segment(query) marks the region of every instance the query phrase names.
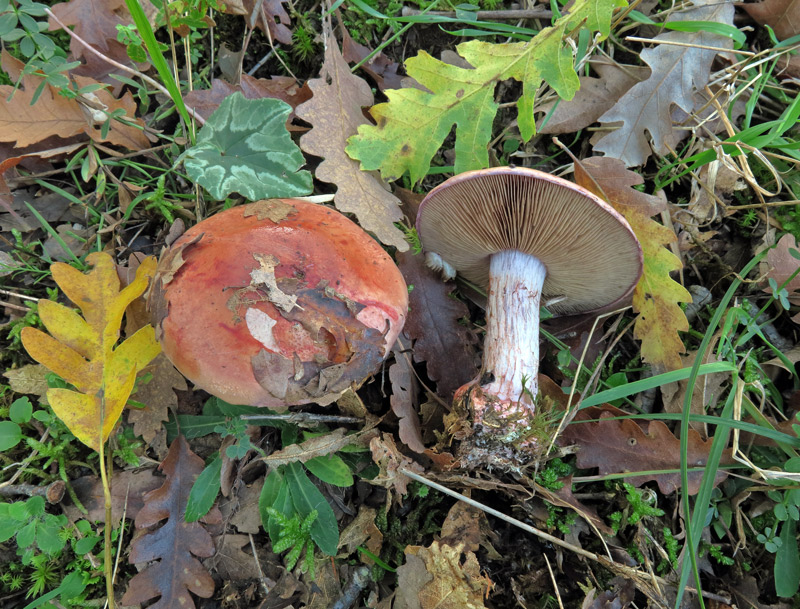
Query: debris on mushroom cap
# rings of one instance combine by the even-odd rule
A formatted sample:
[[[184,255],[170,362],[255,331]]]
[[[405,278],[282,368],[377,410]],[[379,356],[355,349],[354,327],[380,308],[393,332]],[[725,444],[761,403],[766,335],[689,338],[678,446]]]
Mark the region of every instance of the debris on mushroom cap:
[[[402,329],[408,305],[408,292],[402,276],[390,257],[366,232],[335,210],[298,200],[277,198],[232,208],[206,219],[187,231],[161,258],[148,301],[157,335],[166,354],[183,374],[201,388],[231,403],[277,408],[310,402],[329,403],[349,387],[359,385],[377,369]]]
[[[417,218],[417,228],[424,250],[437,254],[467,279],[482,286],[488,285],[490,256],[502,250],[518,250],[536,257],[545,265],[547,272],[542,291],[542,300],[561,299],[548,308],[554,313],[569,314],[594,310],[620,301],[631,293],[641,275],[642,255],[638,241],[625,219],[598,197],[574,183],[528,168],[499,167],[460,174],[435,187],[421,203]]]

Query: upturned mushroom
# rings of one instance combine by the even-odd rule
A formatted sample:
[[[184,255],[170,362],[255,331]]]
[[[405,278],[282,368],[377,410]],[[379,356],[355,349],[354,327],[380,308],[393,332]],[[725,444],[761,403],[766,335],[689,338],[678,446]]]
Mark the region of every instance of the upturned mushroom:
[[[539,441],[530,431],[538,393],[540,306],[545,302],[553,314],[573,314],[593,311],[622,301],[632,292],[642,272],[642,253],[638,240],[624,218],[598,197],[571,182],[529,168],[502,167],[462,173],[435,187],[420,204],[416,225],[421,242],[431,262],[453,277],[457,271],[464,278],[487,289],[488,298],[482,368],[478,378],[457,390],[454,406],[472,421],[471,430],[461,434],[461,460],[473,464],[515,466]]]
[[[154,325],[165,354],[184,375],[202,389],[230,403],[278,408],[314,402],[328,404],[349,387],[357,387],[376,370],[394,343],[404,323],[408,305],[408,292],[403,278],[390,256],[363,230],[340,213],[326,207],[294,199],[270,199],[232,208],[198,223],[177,240],[161,258],[148,301]]]

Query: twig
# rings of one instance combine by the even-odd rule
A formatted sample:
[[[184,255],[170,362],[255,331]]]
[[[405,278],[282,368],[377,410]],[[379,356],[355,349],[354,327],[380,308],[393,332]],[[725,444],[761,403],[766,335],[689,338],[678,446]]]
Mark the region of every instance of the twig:
[[[553,587],[558,603],[560,609],[564,609],[563,603],[555,576],[549,559],[547,554],[543,554]]]
[[[0,482],[0,489],[7,486],[13,485],[28,466],[38,454],[38,450],[34,449],[32,453],[28,455],[17,470],[10,479],[4,482]],[[49,436],[49,428],[46,428],[39,440],[40,443],[44,443]],[[10,465],[2,469],[7,469],[14,466]]]
[[[122,70],[133,76],[141,79],[169,98],[171,98],[169,91],[160,83],[154,79],[139,71],[114,60],[100,52],[84,40],[61,21],[49,8],[45,7],[44,10],[48,16],[52,19],[70,36],[82,45],[93,54],[102,60],[118,69]],[[204,125],[206,120],[191,108],[187,107],[188,112],[199,124]]]
[[[38,302],[39,298],[29,296],[3,289],[0,289],[0,294],[19,298],[23,300],[28,300]]]
[[[615,562],[607,558],[588,551],[531,526],[521,521],[454,491],[442,485],[432,481],[402,466],[398,471],[404,475],[454,498],[466,503],[538,537],[543,540],[565,549],[596,562],[617,573],[623,574],[643,584],[650,584],[654,581],[663,586],[670,586],[669,582],[661,578]],[[703,591],[701,596],[727,602],[724,597],[709,592]],[[692,593],[697,594],[697,590],[686,585],[685,590]]]
[[[0,307],[8,308],[16,310],[23,312],[28,312],[31,310],[26,307],[21,306],[4,301],[0,301]]]
[[[360,566],[353,571],[352,578],[349,583],[335,603],[331,607],[331,609],[349,609],[355,602],[358,596],[365,587],[369,584],[370,578],[370,569],[365,566]]]
[[[0,496],[9,496],[22,495],[30,497],[37,496],[42,496],[51,504],[56,504],[60,502],[64,495],[66,487],[65,481],[57,480],[45,486],[40,486],[29,484],[20,484],[16,485],[0,486]]]
[[[265,596],[269,594],[271,590],[261,566],[260,560],[257,553],[253,536],[251,533],[248,533],[250,547],[257,567],[259,572],[259,580],[264,591]]]
[[[357,417],[318,414],[301,412],[287,414],[253,415],[240,415],[240,420],[255,420],[278,421],[293,423],[311,423],[315,424],[324,423],[350,423],[354,424],[363,423],[364,419]]]
[[[752,57],[757,55],[757,53],[739,50],[734,51],[734,50],[721,47],[717,47],[706,45],[701,45],[690,43],[684,43],[676,41],[643,38],[631,36],[628,36],[624,39],[627,41],[645,43],[660,44],[683,47],[693,48],[716,51],[720,53],[734,53],[741,55]]]

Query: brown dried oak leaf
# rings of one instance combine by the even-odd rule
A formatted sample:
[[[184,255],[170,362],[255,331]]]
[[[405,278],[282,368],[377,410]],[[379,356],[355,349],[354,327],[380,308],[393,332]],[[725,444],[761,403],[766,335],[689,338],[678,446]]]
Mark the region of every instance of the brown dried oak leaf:
[[[191,487],[204,466],[203,460],[191,451],[184,437],[179,435],[173,442],[159,469],[167,476],[163,486],[145,495],[145,503],[134,521],[137,531],[146,530],[132,541],[129,562],[134,564],[156,561],[131,579],[128,589],[120,602],[124,605],[144,604],[158,598],[148,609],[194,609],[195,605],[189,591],[203,598],[210,598],[214,591],[214,581],[197,559],[213,556],[215,549],[212,538],[200,522],[188,523],[183,519]]]
[[[460,319],[468,317],[469,311],[464,303],[451,296],[456,284],[452,282],[442,282],[438,274],[426,266],[422,256],[406,252],[396,255],[398,265],[407,283],[415,288],[409,292],[409,312],[404,329],[405,335],[414,340],[414,361],[418,363],[426,361],[428,377],[436,382],[438,395],[449,401],[458,388],[478,375],[475,354],[476,338],[468,328],[458,323]]]
[[[178,402],[177,396],[174,390],[186,391],[188,387],[185,379],[162,353],[144,370],[152,374],[152,379],[147,384],[140,384],[134,396],[136,400],[144,405],[142,408],[128,408],[128,422],[133,424],[135,434],[141,436],[148,444],[153,441],[162,428],[162,422],[168,420],[169,408],[177,408]]]
[[[107,55],[110,50],[109,43],[114,44],[117,40],[117,25],[125,25],[133,23],[124,0],[70,0],[66,2],[54,4],[51,10],[62,23],[69,26],[74,26],[74,32],[93,47]],[[70,50],[73,57],[78,59],[91,54],[82,44],[75,39],[71,39]],[[48,21],[50,31],[62,29],[52,18]]]
[[[421,425],[417,407],[417,400],[418,388],[409,350],[410,340],[400,336],[393,350],[395,361],[389,368],[389,378],[392,388],[392,393],[390,400],[392,410],[398,418],[398,434],[402,442],[417,453],[425,453],[425,447],[423,442]]]
[[[800,259],[794,257],[790,252],[790,248],[800,252],[800,243],[790,234],[786,234],[779,240],[776,247],[768,252],[767,261],[771,269],[768,276],[776,281],[779,286],[788,280],[800,265]],[[785,285],[790,303],[794,305],[800,305],[800,273]],[[795,323],[800,323],[800,312],[791,317]],[[772,288],[765,288],[765,292],[772,293]]]
[[[373,173],[360,171],[359,162],[350,158],[345,151],[347,139],[356,134],[359,126],[367,123],[361,108],[372,106],[373,98],[369,85],[362,79],[353,75],[343,57],[330,29],[330,25],[326,23],[324,32],[327,42],[320,78],[308,81],[314,97],[296,108],[297,116],[311,124],[313,128],[301,137],[300,146],[305,152],[323,158],[316,172],[317,179],[337,185],[334,202],[339,211],[355,214],[361,227],[373,233],[382,243],[396,247],[401,252],[409,248],[402,232],[393,224],[402,219],[398,199],[389,192],[381,180]]]
[[[451,546],[435,541],[430,547],[406,546],[406,563],[398,569],[399,586],[397,599],[401,606],[425,609],[481,609],[485,607],[483,599],[490,581],[482,575],[477,558],[473,552],[464,551],[464,543]]]
[[[536,108],[537,112],[548,113],[552,110],[549,120],[538,131],[542,134],[555,134],[572,133],[588,127],[614,106],[617,102],[633,85],[649,76],[650,70],[642,66],[624,65],[603,58],[590,62],[590,66],[598,76],[579,76],[580,87],[571,100],[555,100]]]
[[[21,75],[22,86],[15,91],[12,85],[0,86],[0,142],[13,142],[17,148],[29,146],[52,136],[66,139],[84,133],[97,142],[106,142],[139,151],[150,146],[149,141],[140,129],[113,120],[105,138],[101,132],[101,126],[107,118],[107,113],[122,108],[127,119],[143,125],[141,121],[133,118],[136,106],[131,94],[127,93],[120,99],[116,99],[106,90],[98,90],[86,96],[86,106],[75,99],[68,99],[59,95],[51,86],[45,85],[39,98],[31,105],[34,94],[43,80],[37,75]],[[8,75],[21,73],[22,63],[4,51],[2,55],[2,67]],[[75,77],[79,87],[97,84],[95,80],[85,77]]]
[[[640,57],[651,69],[650,77],[636,84],[620,98],[614,106],[598,119],[605,124],[622,122],[622,126],[602,137],[594,146],[595,152],[621,159],[628,166],[642,165],[652,153],[647,134],[652,138],[654,151],[662,155],[668,154],[680,140],[688,135],[688,131],[674,129],[669,110],[674,103],[690,114],[697,106],[696,91],[701,91],[708,83],[711,65],[718,51],[709,49],[732,48],[732,40],[708,31],[690,32],[670,31],[655,37],[655,41],[676,42],[686,46],[663,44],[641,50]],[[668,21],[707,21],[732,25],[734,10],[732,3],[720,3],[715,0],[696,0],[689,8],[672,13]]]
[[[736,3],[741,7],[756,21],[760,24],[770,26],[779,40],[784,40],[800,33],[800,0],[766,0],[756,3]]]
[[[288,14],[282,5],[286,0],[230,0],[225,2],[224,13],[229,14],[246,16],[252,28],[256,26],[263,30],[266,21],[269,36],[273,40],[288,45],[292,44],[292,32],[290,28],[291,22]],[[253,14],[256,9],[260,10],[260,15]]]
[[[295,79],[287,76],[273,76],[268,79],[264,78],[255,78],[244,74],[241,78],[238,86],[219,79],[212,80],[211,89],[195,89],[184,95],[185,104],[206,119],[215,111],[224,99],[235,92],[240,91],[247,99],[272,98],[280,99],[294,108],[311,98],[311,92],[307,84],[300,86]],[[291,113],[287,121],[291,121],[295,114]]]
[[[679,470],[680,466],[680,441],[662,421],[643,421],[616,418],[629,414],[609,405],[582,409],[561,436],[561,444],[578,444],[577,467],[586,469],[598,467],[600,475],[633,472],[669,470]],[[670,494],[681,486],[681,471],[674,471],[669,473],[654,473],[626,477],[625,481],[636,486],[655,480],[663,494]],[[712,441],[702,439],[696,431],[690,429],[688,439],[688,468],[702,468],[707,463]],[[688,492],[692,495],[698,493],[703,471],[690,471]],[[719,470],[713,484],[718,485],[728,476],[724,471]],[[730,459],[730,451],[726,451],[723,460]]]
[[[391,60],[383,52],[378,52],[362,65],[361,69],[368,73],[382,92],[388,89],[400,89],[402,78],[397,72],[399,64]],[[360,63],[367,57],[373,53],[371,49],[354,41],[346,29],[342,26],[342,53],[345,60],[349,63]]]

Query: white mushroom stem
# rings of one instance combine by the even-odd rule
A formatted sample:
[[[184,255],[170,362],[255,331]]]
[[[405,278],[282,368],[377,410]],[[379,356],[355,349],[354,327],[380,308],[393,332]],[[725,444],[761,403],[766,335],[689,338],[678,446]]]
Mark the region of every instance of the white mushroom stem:
[[[494,378],[490,383],[480,385],[484,392],[497,398],[496,404],[506,406],[509,411],[499,415],[517,413],[522,406],[532,412],[534,399],[538,392],[539,336],[539,310],[542,286],[546,275],[546,269],[543,263],[535,257],[516,250],[506,250],[491,256],[486,331],[481,381],[490,373]]]

